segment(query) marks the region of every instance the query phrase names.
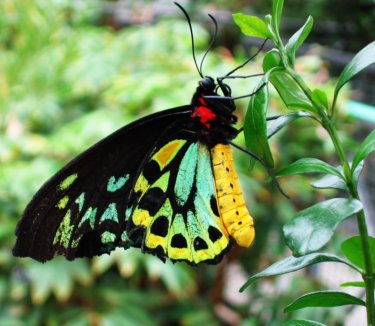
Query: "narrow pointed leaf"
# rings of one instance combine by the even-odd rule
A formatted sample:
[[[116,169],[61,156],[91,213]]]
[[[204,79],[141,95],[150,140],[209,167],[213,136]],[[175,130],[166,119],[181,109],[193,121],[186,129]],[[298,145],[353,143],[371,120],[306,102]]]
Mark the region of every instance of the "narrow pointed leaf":
[[[286,167],[278,171],[276,174],[277,177],[291,175],[307,173],[324,173],[334,175],[343,178],[340,172],[334,167],[318,159],[312,158],[304,158],[292,163]]]
[[[341,88],[352,78],[358,73],[362,70],[375,62],[375,41],[369,44],[354,56],[354,57],[344,69],[339,77],[335,90],[334,95],[334,102]]]
[[[366,138],[360,146],[360,147],[354,157],[352,165],[352,170],[355,170],[359,163],[365,159],[368,155],[374,151],[375,151],[375,130],[373,130]]]
[[[346,240],[342,243],[341,248],[343,252],[350,262],[364,270],[365,268],[365,264],[362,244],[360,236],[355,236]],[[369,244],[372,263],[372,269],[375,270],[375,238],[371,237],[368,237]]]
[[[237,14],[233,14],[233,19],[236,24],[240,29],[242,33],[248,36],[258,37],[263,38],[272,38],[272,35],[267,26],[263,20],[256,16],[253,16],[245,15],[241,13],[235,13]]]
[[[310,184],[314,187],[321,189],[337,189],[347,191],[348,189],[346,184],[342,177],[338,177],[334,175],[331,175],[327,174],[320,179]],[[363,160],[357,167],[354,172],[353,175],[353,179],[356,185],[358,184],[359,177],[362,171],[363,167]],[[336,169],[341,173],[342,173],[342,166],[338,166]]]
[[[323,247],[331,238],[336,228],[340,222],[361,210],[362,209],[362,205],[360,201],[354,199],[334,198],[314,205],[300,212],[288,223],[284,225],[283,229],[285,240],[287,245],[292,251],[294,256],[302,256],[316,251]]]
[[[320,179],[311,183],[311,186],[315,188],[322,189],[331,189],[348,190],[345,181],[340,177],[335,176],[337,175],[327,174]]]
[[[307,320],[291,320],[282,324],[282,326],[326,326],[323,324],[315,321]]]
[[[366,286],[365,282],[358,281],[356,282],[346,282],[339,285],[342,287],[359,287],[364,288]]]
[[[289,40],[286,46],[287,54],[289,59],[293,66],[294,66],[296,50],[301,46],[309,34],[312,28],[313,24],[313,19],[310,15],[305,23]]]
[[[307,117],[311,117],[311,115],[303,111],[295,111],[297,112],[293,112],[283,115],[282,115],[273,120],[269,120],[267,124],[267,137],[269,138],[271,137],[278,132],[283,128],[295,120],[299,118]]]
[[[298,298],[284,309],[285,314],[286,313],[309,307],[334,307],[346,305],[356,305],[365,306],[364,301],[358,298],[346,293],[337,291],[318,291],[316,292],[309,293]]]
[[[273,0],[272,3],[272,15],[274,26],[277,30],[279,28],[282,14],[284,2],[284,0]]]
[[[269,87],[265,86],[258,91],[255,95],[250,98],[248,109],[245,118],[244,129],[244,133],[246,144],[247,149],[257,155],[264,160],[266,165],[272,168],[274,165],[272,154],[270,149],[267,137],[267,125],[266,116],[268,105],[268,88]],[[252,164],[254,164],[254,160],[252,160]]]
[[[339,257],[331,254],[325,253],[312,253],[314,254],[309,254],[302,257],[297,257],[291,256],[284,259],[273,264],[264,270],[256,274],[249,278],[247,282],[240,288],[240,292],[242,292],[249,286],[261,278],[266,277],[284,274],[296,271],[308,266],[311,265],[324,262],[337,262],[345,264],[355,269],[353,265]]]
[[[276,89],[288,109],[293,110],[298,110],[303,109],[309,112],[315,113],[316,111],[312,105],[310,101],[302,91],[297,85],[290,75],[289,75],[284,71],[277,70],[270,75],[269,79],[273,85]]]
[[[314,101],[321,105],[328,111],[329,106],[328,99],[326,93],[322,91],[319,89],[314,89],[312,93],[312,97]]]

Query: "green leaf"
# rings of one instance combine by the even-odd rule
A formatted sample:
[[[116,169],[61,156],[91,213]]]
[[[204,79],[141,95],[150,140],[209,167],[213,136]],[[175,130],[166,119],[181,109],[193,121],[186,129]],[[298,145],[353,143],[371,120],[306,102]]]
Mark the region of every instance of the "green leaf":
[[[273,25],[276,31],[277,30],[278,30],[280,25],[281,17],[283,9],[284,1],[285,0],[273,0],[272,3],[272,13]]]
[[[334,92],[334,104],[336,101],[336,99],[341,88],[352,78],[363,69],[372,64],[375,63],[375,41],[368,45],[355,55],[353,59],[349,62],[340,75]]]
[[[287,108],[293,110],[300,109],[304,109],[307,111],[315,113],[316,111],[312,105],[310,101],[302,91],[297,85],[290,75],[284,71],[278,70],[271,73],[269,79],[273,85],[276,89]]]
[[[245,118],[244,129],[244,133],[247,149],[262,158],[267,166],[272,167],[274,166],[274,162],[267,138],[267,127],[266,116],[268,105],[268,89],[267,85],[259,90],[256,94],[252,96],[249,102],[248,109]],[[254,164],[254,160],[252,160],[252,164]]]
[[[309,254],[302,257],[297,257],[291,256],[284,259],[273,264],[264,270],[250,277],[246,283],[240,288],[240,292],[242,292],[249,286],[255,282],[259,279],[265,277],[279,275],[289,273],[294,271],[299,270],[310,265],[325,262],[337,262],[345,264],[351,267],[354,267],[350,263],[337,256],[331,254],[325,253],[312,253],[314,254]]]
[[[302,256],[316,251],[323,247],[331,238],[338,224],[345,219],[363,209],[360,201],[354,199],[334,198],[314,205],[300,212],[288,223],[284,225],[283,230],[286,244],[292,251],[294,256]]]
[[[355,170],[359,163],[365,159],[368,155],[374,151],[375,151],[375,130],[373,130],[366,138],[360,146],[360,147],[354,157],[352,165],[352,171]]]
[[[324,173],[334,175],[343,178],[340,172],[334,167],[318,159],[312,158],[304,158],[292,163],[286,167],[280,170],[276,173],[276,177],[291,175],[307,173]]]
[[[270,71],[272,68],[279,67],[283,67],[283,66],[279,51],[276,49],[272,49],[266,53],[263,59],[263,70],[266,72]]]
[[[292,112],[287,114],[278,116],[277,118],[272,120],[268,120],[267,127],[267,137],[269,138],[271,137],[283,128],[295,120],[299,118],[307,117],[311,117],[311,115],[303,111],[295,111],[297,112]]]
[[[328,110],[329,106],[328,99],[326,93],[322,91],[319,89],[314,89],[312,93],[312,97],[314,101],[321,105],[327,110]]]
[[[316,188],[321,189],[331,189],[348,190],[348,189],[344,180],[343,179],[331,174],[327,174],[320,179],[311,183],[310,185]]]
[[[315,321],[307,320],[291,320],[282,324],[282,326],[326,326],[323,324]]]
[[[313,24],[313,19],[310,15],[307,20],[303,26],[290,38],[286,46],[286,49],[288,57],[292,65],[294,67],[296,50],[301,46],[309,34],[312,28]]]
[[[310,184],[314,187],[321,189],[329,189],[329,188],[342,190],[347,191],[348,189],[346,184],[342,177],[338,177],[334,175],[329,175],[327,174],[320,179]],[[353,174],[353,177],[355,184],[358,184],[359,177],[362,171],[363,165],[363,160],[357,167]],[[337,169],[341,174],[342,172],[342,166],[338,166]]]
[[[363,249],[360,235],[357,235],[346,240],[342,243],[341,248],[343,252],[350,262],[364,270],[365,268]],[[372,263],[372,269],[375,270],[375,238],[371,237],[368,237],[369,244]]]
[[[355,282],[346,282],[339,285],[342,287],[359,287],[364,288],[366,286],[365,282],[357,281]]]
[[[237,13],[232,15],[235,23],[240,29],[243,34],[250,36],[264,38],[272,38],[272,35],[267,26],[263,20],[256,16],[253,16],[245,15],[241,13]]]
[[[284,309],[285,314],[286,313],[298,310],[303,308],[310,307],[334,307],[346,305],[356,305],[365,306],[364,301],[358,298],[346,293],[337,291],[318,291],[309,293],[298,298]]]

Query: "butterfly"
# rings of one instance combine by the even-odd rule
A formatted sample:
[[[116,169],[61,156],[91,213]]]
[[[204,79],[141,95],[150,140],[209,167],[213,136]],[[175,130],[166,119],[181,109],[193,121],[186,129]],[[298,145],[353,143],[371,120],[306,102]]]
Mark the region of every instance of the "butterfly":
[[[184,261],[194,266],[203,262],[217,264],[235,243],[248,248],[252,243],[255,235],[253,219],[247,209],[234,165],[230,142],[240,133],[234,126],[237,120],[230,87],[218,78],[204,77],[196,64],[202,78],[193,96],[190,104],[149,115],[121,128],[82,153],[70,162],[45,183],[28,204],[17,226],[16,233],[17,238],[13,251],[14,256],[30,257],[44,263],[57,255],[63,255],[70,260],[80,257],[89,257],[109,253],[117,247],[125,248],[138,247],[144,252],[154,254],[162,260]],[[194,62],[194,43],[192,35]]]

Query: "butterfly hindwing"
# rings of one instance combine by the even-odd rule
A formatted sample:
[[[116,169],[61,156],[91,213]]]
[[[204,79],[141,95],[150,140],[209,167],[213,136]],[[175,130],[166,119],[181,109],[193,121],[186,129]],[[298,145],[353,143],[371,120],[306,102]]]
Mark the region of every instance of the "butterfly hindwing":
[[[128,236],[145,251],[155,254],[162,259],[169,258],[175,261],[186,261],[192,264],[197,264],[201,262],[218,262],[231,246],[231,242],[218,212],[216,191],[209,146],[199,141],[193,134],[186,131],[172,131],[171,137],[163,137],[146,163],[134,186],[134,193],[136,197],[130,208],[131,213],[128,228]]]
[[[153,114],[129,124],[96,144],[73,160],[43,185],[26,208],[17,228],[17,241],[12,253],[17,256],[28,256],[41,261],[49,260],[57,254],[65,255],[69,259],[84,256],[91,256],[111,251],[117,246],[127,247],[130,245],[126,233],[126,210],[128,206],[128,201],[133,191],[133,185],[143,167],[144,162],[157,141],[170,126],[176,125],[190,117],[191,111],[190,105]]]

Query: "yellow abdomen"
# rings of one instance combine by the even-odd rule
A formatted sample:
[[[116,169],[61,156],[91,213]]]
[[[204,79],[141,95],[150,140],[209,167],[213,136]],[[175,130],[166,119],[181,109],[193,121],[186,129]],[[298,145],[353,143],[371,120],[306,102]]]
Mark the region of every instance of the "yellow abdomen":
[[[242,192],[234,165],[231,149],[229,145],[218,144],[211,149],[211,154],[215,181],[218,204],[218,209],[224,225],[229,235],[234,238],[238,245],[245,247],[249,247],[253,242],[255,234],[253,219],[246,207]]]

